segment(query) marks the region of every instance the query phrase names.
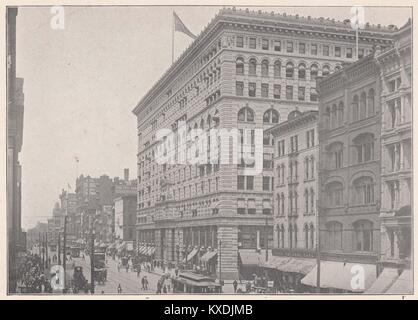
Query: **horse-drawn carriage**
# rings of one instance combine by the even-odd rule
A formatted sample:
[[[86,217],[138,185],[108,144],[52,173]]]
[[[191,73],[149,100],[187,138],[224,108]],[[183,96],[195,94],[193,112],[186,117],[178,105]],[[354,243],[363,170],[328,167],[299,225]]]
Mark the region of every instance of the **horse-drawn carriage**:
[[[90,286],[87,280],[84,276],[83,274],[83,270],[81,266],[76,266],[74,269],[72,284],[72,289],[74,293],[77,293],[81,291],[84,291],[84,293],[88,293],[90,289]]]
[[[107,270],[106,268],[103,268],[99,269],[95,269],[93,273],[94,280],[99,284],[105,284],[105,283],[107,280]]]

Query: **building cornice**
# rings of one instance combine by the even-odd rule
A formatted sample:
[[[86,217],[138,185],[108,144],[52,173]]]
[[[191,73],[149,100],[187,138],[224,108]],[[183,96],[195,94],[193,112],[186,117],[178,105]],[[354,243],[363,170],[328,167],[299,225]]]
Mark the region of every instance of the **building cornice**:
[[[289,16],[285,14],[269,13],[258,11],[254,11],[231,8],[224,8],[218,13],[198,36],[196,39],[170,67],[133,109],[133,112],[136,116],[151,101],[162,92],[162,89],[167,87],[187,64],[200,53],[200,49],[208,43],[208,39],[218,32],[223,26],[237,27],[241,25],[251,26],[259,31],[267,28],[273,32],[277,32],[277,28],[282,29],[290,35],[309,31],[316,32],[321,32],[327,35],[327,37],[342,36],[342,32],[346,33],[346,36],[354,37],[354,31],[351,27],[348,21],[343,22],[322,18],[317,19],[309,17]],[[392,36],[397,29],[394,27],[388,27],[374,26],[367,24],[365,29],[360,31],[360,39],[369,37],[382,42],[386,41],[392,43]]]

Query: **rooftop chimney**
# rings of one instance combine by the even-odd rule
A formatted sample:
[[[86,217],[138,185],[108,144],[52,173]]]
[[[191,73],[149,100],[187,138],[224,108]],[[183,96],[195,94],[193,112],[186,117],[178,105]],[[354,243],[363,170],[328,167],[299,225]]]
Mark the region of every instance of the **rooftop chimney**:
[[[126,168],[124,170],[124,179],[127,183],[129,180],[129,170],[130,169]]]

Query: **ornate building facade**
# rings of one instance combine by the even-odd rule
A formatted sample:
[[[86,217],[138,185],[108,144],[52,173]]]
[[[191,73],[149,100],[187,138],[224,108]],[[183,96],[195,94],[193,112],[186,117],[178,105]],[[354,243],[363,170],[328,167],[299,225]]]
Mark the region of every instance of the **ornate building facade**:
[[[133,112],[137,117],[138,139],[138,201],[137,236],[138,241],[155,245],[155,258],[175,263],[180,262],[199,264],[199,257],[216,250],[217,255],[212,255],[216,277],[224,279],[236,279],[239,275],[239,266],[245,263],[239,253],[245,250],[253,252],[267,245],[273,247],[273,224],[272,206],[274,179],[272,165],[273,144],[269,137],[257,137],[257,129],[264,130],[286,119],[290,113],[296,110],[302,112],[317,109],[316,77],[327,75],[341,68],[344,62],[354,62],[355,33],[348,22],[337,22],[329,19],[293,16],[244,10],[223,9],[136,106]],[[186,127],[184,135],[190,135],[195,130],[200,129],[208,135],[211,128],[238,130],[242,138],[249,131],[248,144],[252,151],[257,146],[263,145],[263,164],[260,174],[246,174],[246,163],[226,164],[217,162],[194,164],[189,163],[161,164],[157,156],[160,142],[159,130],[168,129],[178,133],[183,122]],[[366,29],[359,33],[360,55],[367,55],[375,45],[390,46],[392,29],[367,25]],[[228,150],[223,156],[233,160],[235,151]],[[263,237],[266,221],[269,229],[267,242]],[[210,142],[216,146],[221,140],[216,137]]]

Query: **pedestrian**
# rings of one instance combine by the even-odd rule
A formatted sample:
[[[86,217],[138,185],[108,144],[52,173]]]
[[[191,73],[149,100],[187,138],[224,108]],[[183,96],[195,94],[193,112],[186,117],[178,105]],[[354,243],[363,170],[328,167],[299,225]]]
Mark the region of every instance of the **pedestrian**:
[[[141,264],[138,264],[137,269],[137,277],[140,277],[141,269]]]
[[[145,277],[146,276],[142,277],[141,282],[142,286],[142,290],[146,290],[145,283]]]
[[[122,292],[122,288],[120,283],[119,282],[117,289],[118,294],[121,294]]]
[[[148,281],[147,276],[145,276],[145,290],[148,290],[148,286],[149,282]]]
[[[120,272],[121,263],[119,261],[117,266],[118,272]]]
[[[233,281],[234,293],[238,292],[237,291],[238,284],[237,280],[235,280]]]
[[[126,272],[130,271],[129,270],[129,264],[127,262],[126,267]]]
[[[167,293],[167,289],[166,285],[163,285],[163,293]]]

